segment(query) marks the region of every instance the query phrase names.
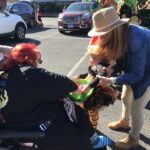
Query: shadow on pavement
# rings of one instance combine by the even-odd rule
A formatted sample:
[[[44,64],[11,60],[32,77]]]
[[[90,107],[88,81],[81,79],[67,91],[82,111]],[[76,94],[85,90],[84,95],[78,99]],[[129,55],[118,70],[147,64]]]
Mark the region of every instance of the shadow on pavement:
[[[120,129],[111,129],[111,130],[119,132],[128,133],[130,129],[131,128],[126,129],[122,128],[118,128]]]
[[[66,36],[69,36],[82,37],[91,38],[89,37],[88,37],[87,32],[79,31],[73,31],[75,32],[71,31],[73,32],[67,31],[63,34]]]
[[[12,47],[16,45],[16,44],[23,43],[33,43],[37,45],[39,45],[41,42],[38,40],[27,38],[24,39],[24,41],[17,41],[13,38],[2,38],[1,40],[0,38],[0,43],[1,45],[5,45],[12,46]]]
[[[130,150],[147,150],[147,149],[140,145],[139,146],[131,149],[127,149]]]
[[[26,38],[23,43],[33,43],[37,45],[40,45],[42,43],[38,40],[27,38]]]
[[[150,110],[150,100],[146,106],[146,109]]]
[[[49,29],[57,29],[57,26],[53,25],[45,25],[44,28],[49,27]]]
[[[50,27],[45,27],[43,26],[41,27],[29,28],[27,31],[27,33],[36,33],[44,31],[51,29]]]
[[[142,134],[140,134],[140,140],[141,140],[145,143],[149,145],[150,145],[150,138],[149,138]]]

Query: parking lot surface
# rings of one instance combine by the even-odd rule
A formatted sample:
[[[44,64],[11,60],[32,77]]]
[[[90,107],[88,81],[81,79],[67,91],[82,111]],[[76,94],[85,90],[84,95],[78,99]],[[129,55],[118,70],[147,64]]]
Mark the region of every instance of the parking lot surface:
[[[68,75],[70,77],[76,74],[87,72],[87,70],[89,58],[87,54],[87,46],[90,39],[85,33],[72,33],[60,34],[57,29],[57,18],[53,17],[46,17],[41,19],[43,19],[44,26],[31,29],[29,29],[26,38],[24,42],[30,42],[35,43],[40,47],[42,54],[43,64],[39,67],[44,67],[51,71],[52,71]],[[127,131],[122,130],[118,131],[114,131],[109,129],[107,126],[108,123],[115,120],[119,119],[121,115],[121,101],[117,100],[116,100],[115,104],[107,108],[103,108],[105,109],[99,113],[100,117],[98,128],[98,131],[107,136],[111,138],[114,142],[127,136]],[[150,101],[144,111],[144,118],[145,122],[141,133],[140,140],[140,146],[132,150],[150,150]],[[11,39],[7,40],[6,38],[6,40],[2,40],[1,39],[0,44],[5,44],[13,46],[17,44],[17,42]],[[114,150],[116,149],[114,145],[110,146],[112,147],[108,147],[108,150]]]

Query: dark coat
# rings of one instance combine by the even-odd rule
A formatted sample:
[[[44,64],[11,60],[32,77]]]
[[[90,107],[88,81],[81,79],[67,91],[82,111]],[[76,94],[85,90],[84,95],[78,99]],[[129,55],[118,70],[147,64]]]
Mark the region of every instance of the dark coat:
[[[38,142],[39,147],[45,148],[53,150],[81,150],[85,149],[87,150],[91,150],[91,145],[89,141],[87,136],[86,136],[76,127],[69,120],[64,109],[63,104],[60,99],[67,97],[68,93],[74,91],[77,87],[75,83],[71,80],[65,76],[60,75],[55,73],[49,72],[44,69],[40,69],[27,66],[17,66],[12,68],[7,71],[8,76],[6,76],[6,89],[8,97],[8,102],[6,106],[1,111],[6,121],[5,128],[23,130],[21,129],[27,130],[25,129],[39,130],[39,125],[48,120],[52,121],[50,125],[46,131],[46,138],[41,138]]]

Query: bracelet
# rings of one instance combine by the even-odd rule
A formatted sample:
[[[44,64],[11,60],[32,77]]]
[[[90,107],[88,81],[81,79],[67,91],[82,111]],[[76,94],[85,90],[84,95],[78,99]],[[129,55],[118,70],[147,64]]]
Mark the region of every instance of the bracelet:
[[[111,83],[114,84],[116,83],[116,77],[111,77]]]

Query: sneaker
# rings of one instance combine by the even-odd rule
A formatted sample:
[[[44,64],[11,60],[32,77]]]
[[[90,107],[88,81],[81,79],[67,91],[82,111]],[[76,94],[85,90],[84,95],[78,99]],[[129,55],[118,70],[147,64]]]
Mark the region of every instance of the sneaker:
[[[130,128],[129,125],[129,120],[124,120],[120,119],[120,120],[113,122],[109,123],[108,126],[109,128],[114,130],[117,129],[124,128],[125,129],[129,129]]]
[[[92,143],[92,148],[95,149],[102,148],[108,145],[111,145],[112,144],[112,140],[109,138],[105,136],[98,136],[96,140]]]

